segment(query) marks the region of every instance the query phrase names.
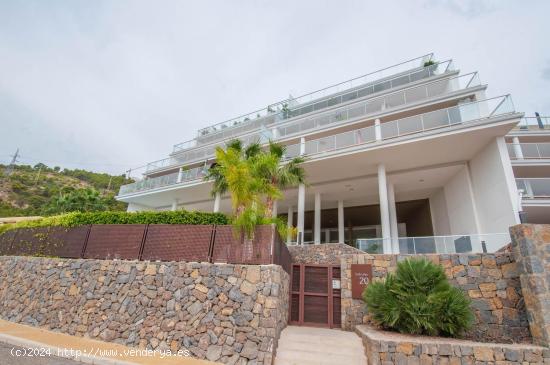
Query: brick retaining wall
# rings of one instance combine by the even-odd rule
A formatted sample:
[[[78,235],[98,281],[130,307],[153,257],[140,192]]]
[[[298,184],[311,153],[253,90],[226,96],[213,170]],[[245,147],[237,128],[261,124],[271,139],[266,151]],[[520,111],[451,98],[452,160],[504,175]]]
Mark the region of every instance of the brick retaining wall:
[[[0,315],[3,319],[45,328],[73,335],[114,342],[141,348],[178,350],[187,348],[198,358],[232,364],[271,364],[279,333],[286,326],[288,315],[288,274],[278,265],[243,265],[171,262],[150,262],[43,258],[31,257],[0,257]]]

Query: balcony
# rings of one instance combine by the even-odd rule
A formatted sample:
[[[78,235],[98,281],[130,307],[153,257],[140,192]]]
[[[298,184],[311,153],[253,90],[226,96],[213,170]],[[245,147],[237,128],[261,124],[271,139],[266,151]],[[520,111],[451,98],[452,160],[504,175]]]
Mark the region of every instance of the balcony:
[[[393,121],[381,124],[379,128],[380,139],[377,139],[377,126],[372,126],[329,136],[323,138],[307,141],[304,145],[304,155],[313,156],[345,148],[367,144],[403,136],[419,134],[425,132],[453,127],[508,114],[515,112],[510,95],[485,100],[461,104],[456,106]],[[178,181],[178,172],[163,176],[145,179],[136,183],[122,186],[119,195],[123,195],[196,180],[204,175],[205,167],[201,166],[182,172],[182,178]],[[300,155],[302,144],[294,144],[287,147],[285,158],[291,158]]]
[[[431,61],[434,56],[430,54],[356,78],[305,95],[297,98],[288,99],[271,105],[264,109],[258,110],[200,130],[196,139],[174,145],[173,154],[196,146],[234,137],[260,128],[269,125],[306,114],[317,111],[388,90],[406,85],[423,79],[453,71],[453,66],[451,60],[436,63],[423,67],[424,62]]]
[[[447,128],[480,120],[507,114],[514,112],[514,107],[510,96],[506,95],[481,101],[465,103],[452,107],[384,123],[379,126],[372,126],[342,133],[318,139],[305,142],[304,155],[315,155],[349,147],[371,143],[381,140],[385,140],[407,135],[415,134],[442,128]],[[300,155],[301,145],[298,143],[287,147],[285,158],[292,158]],[[377,133],[381,133],[378,140]]]
[[[507,146],[509,155],[512,160],[522,160],[529,159],[533,160],[540,159],[550,159],[550,143],[518,143],[520,144],[508,143]]]
[[[519,124],[514,128],[514,132],[521,132],[538,131],[543,130],[550,131],[550,117],[523,117]]]
[[[516,183],[518,190],[523,190],[523,199],[543,199],[545,200],[550,199],[550,178],[520,178],[516,179]]]
[[[121,196],[146,191],[153,190],[164,187],[199,180],[203,178],[206,173],[206,168],[203,166],[191,169],[183,170],[169,174],[151,178],[145,178],[142,180],[129,184],[121,186],[118,195]]]
[[[401,254],[419,254],[472,253],[495,252],[511,242],[509,233],[495,233],[493,234],[455,235],[443,236],[407,237],[399,237],[398,241]],[[381,238],[374,238],[370,239],[357,239],[356,244],[357,248],[368,253],[378,254],[382,254],[383,243],[385,239]]]
[[[381,96],[348,104],[344,107],[324,112],[316,113],[310,116],[293,118],[285,123],[270,129],[265,127],[261,130],[239,137],[245,144],[253,142],[265,142],[270,139],[277,140],[308,132],[336,126],[362,118],[372,118],[381,113],[439,96],[443,96],[453,92],[458,92],[481,85],[477,72],[436,81],[418,86],[408,88]],[[189,164],[213,158],[216,146],[223,146],[230,138],[217,143],[182,151],[167,158],[149,163],[145,172],[149,173],[163,169]]]

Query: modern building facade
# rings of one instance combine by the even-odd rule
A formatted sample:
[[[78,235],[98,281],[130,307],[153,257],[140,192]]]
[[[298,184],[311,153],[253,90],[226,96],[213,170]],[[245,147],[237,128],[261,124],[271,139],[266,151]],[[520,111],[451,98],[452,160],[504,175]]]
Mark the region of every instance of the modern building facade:
[[[117,199],[129,203],[128,211],[179,209],[230,212],[230,197],[210,197],[211,183],[202,179],[214,159],[214,149],[237,137],[245,142],[274,140],[287,146],[287,157],[303,155],[309,184],[285,191],[285,197],[275,206],[275,212],[298,229],[298,238],[287,238],[300,244],[335,242],[343,242],[371,252],[397,253],[495,251],[509,242],[508,227],[520,222],[520,214],[529,221],[550,223],[550,127],[545,119],[523,118],[523,113],[516,112],[510,95],[487,96],[487,85],[482,83],[477,72],[461,73],[450,60],[438,61],[429,54],[296,98],[290,98],[263,109],[200,130],[193,140],[175,145],[168,158],[149,163],[141,180],[121,187]]]

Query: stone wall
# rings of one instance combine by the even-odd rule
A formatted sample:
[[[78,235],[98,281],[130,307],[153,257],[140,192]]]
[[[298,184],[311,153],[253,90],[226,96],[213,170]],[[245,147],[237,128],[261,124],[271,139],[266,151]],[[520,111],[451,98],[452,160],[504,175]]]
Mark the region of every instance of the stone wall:
[[[363,252],[351,246],[341,243],[329,243],[325,244],[299,245],[288,246],[293,263],[300,264],[327,264],[340,265],[340,260],[342,255],[351,254],[363,254]]]
[[[413,336],[391,332],[379,331],[364,325],[358,325],[355,332],[363,339],[368,365],[391,364],[420,364],[424,365],[435,364],[489,364],[518,365],[550,363],[550,349],[543,347],[521,344],[492,344],[437,337]]]
[[[232,364],[271,364],[279,333],[286,326],[288,313],[288,276],[279,265],[255,266],[200,263],[57,259],[29,257],[0,257],[0,315],[3,319],[79,336],[119,343],[140,348],[177,350],[187,348],[195,357]]]
[[[476,320],[472,330],[466,334],[466,338],[483,341],[510,342],[530,342],[531,338],[519,278],[518,266],[514,261],[511,253],[504,252],[492,254],[462,254],[424,255],[435,263],[443,266],[451,284],[462,289],[470,297]],[[363,301],[351,299],[351,264],[372,264],[374,280],[384,278],[388,272],[395,272],[397,261],[411,256],[404,255],[378,255],[362,254],[342,256],[341,273],[342,297],[341,301],[342,313],[342,327],[347,330],[353,330],[356,325],[370,322]]]
[[[512,238],[512,251],[519,269],[522,291],[528,315],[529,323],[532,336],[535,343],[547,346],[550,346],[550,225],[519,225],[511,227],[510,231]]]

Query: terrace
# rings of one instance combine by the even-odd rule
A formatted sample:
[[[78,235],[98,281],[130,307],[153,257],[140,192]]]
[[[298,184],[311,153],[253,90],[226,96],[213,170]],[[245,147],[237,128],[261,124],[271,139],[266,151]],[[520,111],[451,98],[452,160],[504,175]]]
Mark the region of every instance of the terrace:
[[[497,117],[502,117],[514,113],[514,107],[510,95],[503,96],[479,101],[464,103],[454,106],[383,123],[341,133],[288,146],[286,157],[291,158],[300,154],[314,158],[320,154],[327,153],[350,147],[359,147],[384,141],[390,141],[399,137],[408,138],[419,138],[430,133],[434,133],[461,126],[466,126],[476,123],[482,123]],[[169,186],[174,187],[192,183],[202,179],[206,171],[206,165],[202,164],[196,168],[184,169],[165,175],[145,179],[132,184],[122,186],[118,196],[126,196],[145,191],[151,191]]]
[[[349,124],[367,118],[374,118],[379,115],[396,111],[427,101],[452,95],[476,88],[481,86],[477,72],[439,80],[417,86],[411,87],[381,96],[350,101],[344,106],[324,112],[317,112],[300,117],[294,117],[285,122],[266,126],[261,130],[246,134],[238,137],[245,143],[258,141],[263,143],[270,139],[279,140],[295,137],[299,134],[316,132]],[[232,137],[216,143],[182,151],[167,158],[152,162],[147,165],[146,173],[153,173],[183,165],[204,161],[214,157],[214,151],[217,146],[223,146]]]

